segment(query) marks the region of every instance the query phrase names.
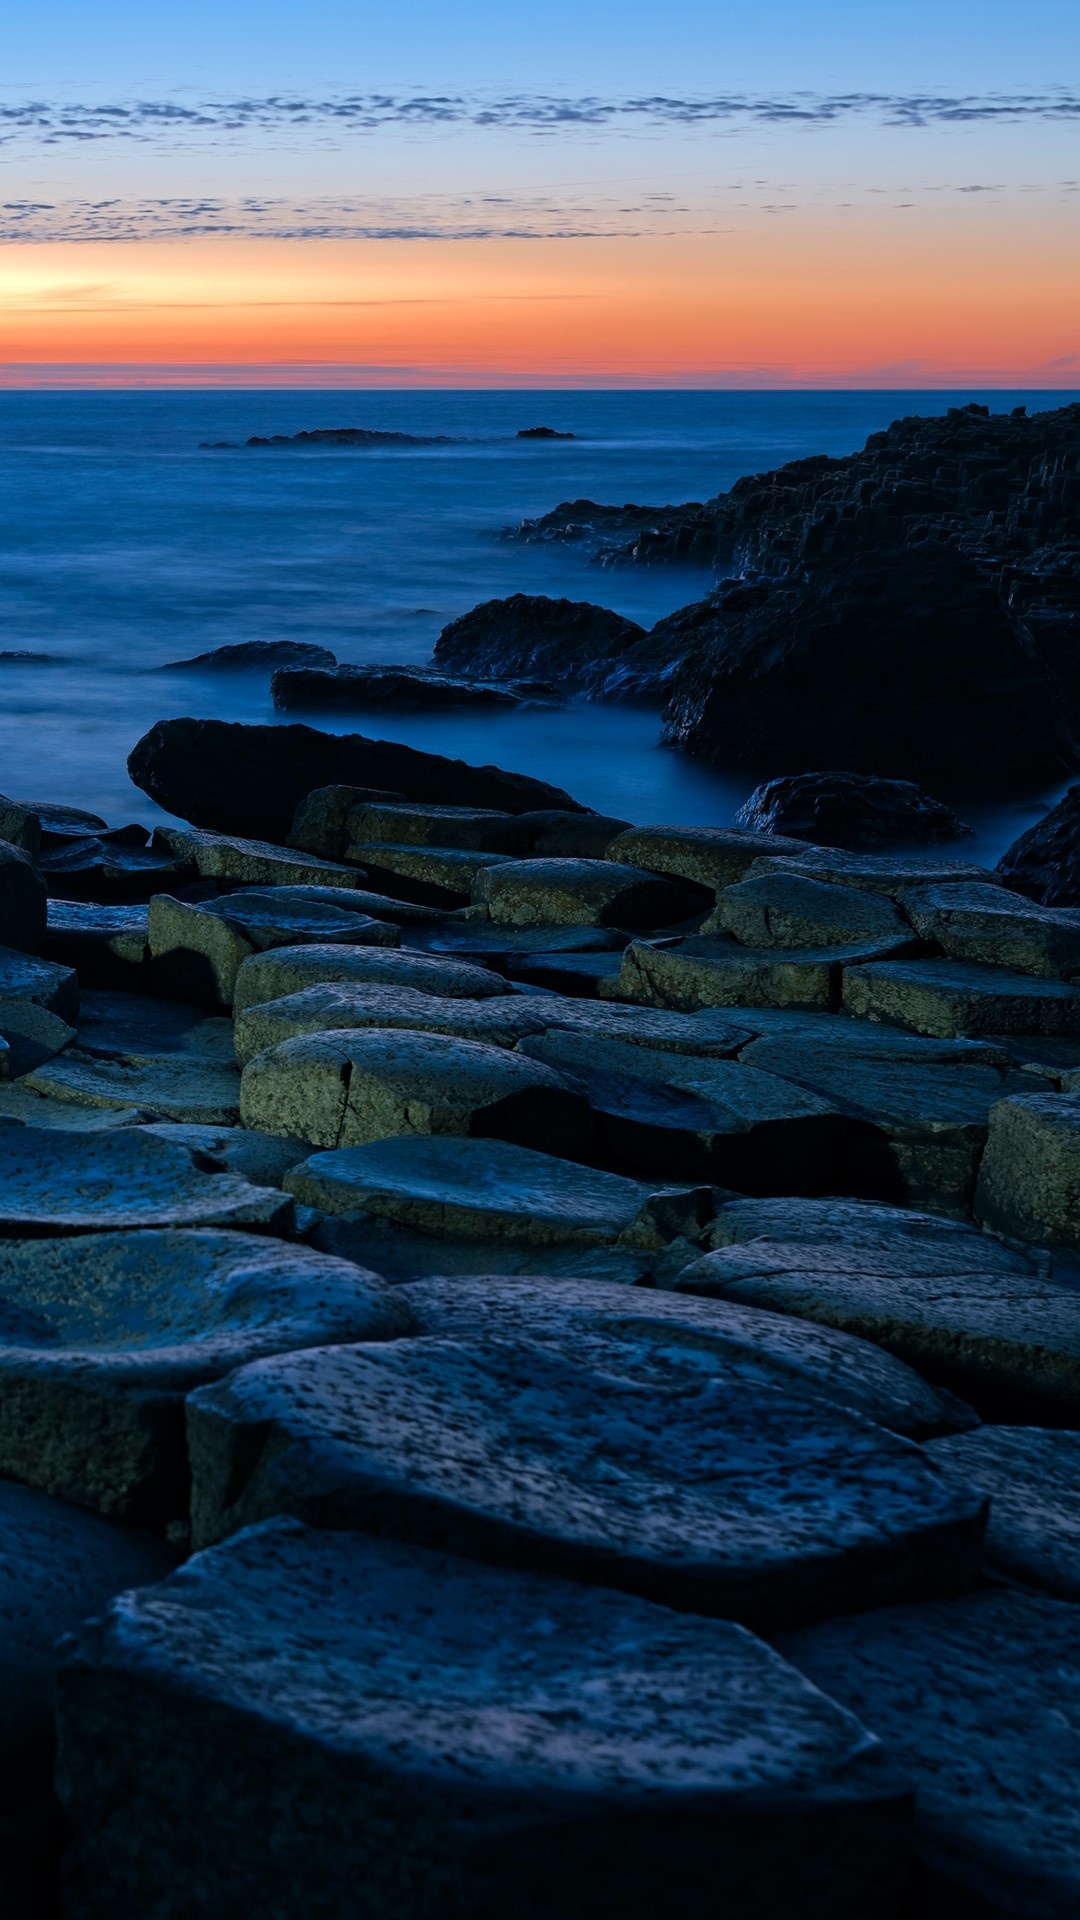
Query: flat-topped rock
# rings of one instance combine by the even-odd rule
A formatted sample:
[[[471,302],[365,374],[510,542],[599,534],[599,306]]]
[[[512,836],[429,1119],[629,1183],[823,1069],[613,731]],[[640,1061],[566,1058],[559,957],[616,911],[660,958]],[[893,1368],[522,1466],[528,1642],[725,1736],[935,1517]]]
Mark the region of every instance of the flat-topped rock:
[[[712,1213],[711,1197],[703,1189],[684,1186],[665,1188],[591,1169],[502,1141],[402,1136],[366,1146],[313,1155],[286,1178],[287,1189],[300,1201],[329,1213],[364,1211],[434,1236],[543,1246],[620,1244],[635,1249],[654,1250],[682,1233],[695,1237]]]
[[[982,1913],[1024,1920],[1072,1920],[1080,1905],[1080,1824],[1075,1785],[1080,1756],[1080,1686],[1076,1658],[1076,1608],[1058,1600],[1020,1592],[986,1591],[945,1602],[892,1608],[782,1636],[780,1651],[880,1738],[892,1760],[917,1789],[916,1848],[926,1876],[924,1900],[936,1896],[941,1913]]]
[[[791,1083],[731,1060],[695,1058],[685,1053],[667,1053],[589,1034],[557,1032],[520,1042],[520,1051],[572,1078],[583,1089],[595,1114],[597,1147],[604,1160],[619,1167],[677,1177],[689,1175],[744,1192],[832,1191],[838,1183],[849,1131],[834,1104]]]
[[[90,1108],[138,1109],[145,1114],[165,1119],[228,1126],[239,1123],[242,1081],[235,1063],[175,1053],[145,1056],[134,1062],[102,1057],[72,1045],[61,1055],[25,1074],[25,1084],[37,1093]]]
[[[588,1148],[591,1138],[590,1115],[585,1097],[552,1068],[501,1047],[440,1034],[377,1027],[339,1031],[320,1031],[268,1047],[244,1067],[239,1103],[244,1125],[304,1140],[319,1148],[350,1148],[400,1135],[454,1135],[513,1141],[522,1146],[571,1152]]]
[[[1080,1248],[1080,1093],[1035,1092],[1003,1099],[992,1111],[987,1145],[980,1170],[975,1206],[978,1217],[994,1230],[1042,1245]]]
[[[551,993],[528,997],[527,1002],[548,1028],[625,1042],[631,1045],[709,1059],[730,1058],[746,1043],[754,1030],[742,1020],[729,1017],[726,1012],[704,1012],[694,1017],[667,1010],[609,1002],[582,1001],[571,996]]]
[[[694,882],[718,896],[721,890],[742,880],[756,859],[762,856],[778,856],[788,852],[797,855],[807,850],[802,842],[771,834],[735,829],[659,826],[655,827],[633,827],[612,840],[605,857]]]
[[[983,1548],[987,1567],[1005,1578],[1048,1591],[1073,1602],[1080,1600],[1080,1433],[1027,1426],[1012,1427],[985,1425],[970,1433],[935,1441],[931,1450],[939,1466],[959,1482],[978,1489],[991,1498],[991,1512]],[[421,1330],[432,1330],[421,1315]]]
[[[419,1279],[450,1276],[520,1275],[596,1279],[606,1285],[631,1288],[650,1287],[657,1269],[675,1258],[680,1266],[686,1264],[670,1246],[648,1251],[621,1247],[537,1246],[521,1243],[432,1237],[362,1210],[322,1217],[309,1237],[309,1245],[369,1267],[397,1284],[408,1285]],[[689,1259],[696,1257],[698,1249],[690,1244]]]
[[[414,904],[453,908],[468,904],[478,875],[496,862],[514,863],[514,856],[457,847],[440,847],[423,844],[392,844],[384,842],[356,842],[347,849],[347,859],[362,862],[366,870],[392,893]]]
[[[65,1131],[92,1132],[139,1124],[152,1117],[135,1108],[92,1108],[75,1104],[34,1091],[23,1079],[11,1084],[0,1083],[0,1120],[33,1128],[58,1128]]]
[[[1009,968],[1018,973],[1068,980],[1080,973],[1080,912],[1044,908],[999,884],[939,884],[910,889],[903,896],[903,908],[920,935],[937,943],[949,958]]]
[[[863,943],[817,948],[745,947],[729,936],[712,934],[684,939],[677,947],[659,948],[635,940],[625,951],[618,983],[619,997],[634,1002],[691,1012],[710,1007],[752,1007],[756,1005],[824,1011],[839,1007],[847,971],[907,950],[907,942]]]
[[[110,991],[92,990],[81,994],[78,1018],[78,1046],[81,1054],[138,1065],[167,1055],[229,1064],[233,1062],[232,1022],[223,1017],[207,1017],[187,1003]]]
[[[193,866],[202,878],[239,882],[248,886],[311,885],[351,888],[363,881],[354,868],[260,840],[229,836],[204,830],[166,825],[155,828],[152,844],[155,849],[162,848]]]
[[[798,842],[783,847],[774,839],[772,852],[766,844],[761,847],[761,861],[750,867],[748,877],[781,873],[796,874],[831,885],[843,885],[898,898],[906,888],[952,884],[995,884],[995,877],[990,871],[964,859],[932,859],[910,854],[873,854],[814,847]]]
[[[76,1024],[79,1007],[79,983],[72,968],[12,948],[0,946],[0,1026],[14,1026],[24,1008],[33,1008],[52,1013],[68,1024]]]
[[[369,842],[413,845],[518,854],[530,850],[532,837],[524,817],[489,809],[471,809],[443,806],[417,806],[406,803],[368,802],[351,807],[347,820],[350,841],[360,846]]]
[[[713,912],[703,925],[703,933],[726,932],[750,947],[801,948],[910,940],[912,929],[894,904],[883,894],[846,887],[838,887],[791,871],[758,875],[721,891]]]
[[[70,1650],[60,1681],[61,1794],[92,1919],[166,1911],[180,1888],[201,1906],[281,1914],[424,1915],[450,1920],[591,1920],[602,1911],[672,1913],[703,1920],[721,1903],[744,1920],[823,1920],[889,1909],[891,1887],[902,1881],[910,1807],[862,1727],[737,1625],[682,1617],[619,1594],[355,1535],[323,1534],[280,1520],[197,1558],[161,1588],[123,1597]],[[226,1743],[232,1790],[213,1792],[205,1757]],[[285,1783],[298,1776],[307,1784],[301,1800]]]
[[[895,1431],[917,1438],[975,1425],[975,1416],[951,1396],[929,1387],[918,1375],[873,1345],[821,1327],[721,1301],[680,1297],[648,1287],[617,1287],[601,1277],[490,1276],[417,1278],[408,1286],[408,1301],[419,1333],[472,1343],[498,1338],[533,1342],[599,1372],[667,1389],[717,1379],[729,1393],[748,1380],[845,1407]]]
[[[529,812],[518,816],[521,827],[529,834],[529,849],[536,857],[598,859],[605,858],[612,839],[629,828],[631,823],[616,817],[589,812],[572,812],[550,809]]]
[[[286,1173],[308,1155],[309,1149],[305,1142],[242,1127],[190,1122],[152,1121],[144,1123],[147,1131],[190,1152],[204,1171],[237,1173],[256,1186],[281,1188]]]
[[[1049,1261],[1008,1245],[968,1224],[930,1213],[857,1199],[765,1197],[731,1199],[719,1207],[706,1235],[712,1247],[734,1246],[761,1239],[795,1248],[819,1246],[858,1255],[868,1271],[928,1278],[978,1272],[1025,1277],[1048,1269]]]
[[[486,905],[494,924],[527,928],[588,925],[630,927],[660,927],[693,911],[697,899],[705,899],[694,887],[626,863],[604,860],[535,859],[503,862],[478,872],[473,889],[473,900]]]
[[[230,1232],[140,1232],[0,1242],[0,1472],[102,1513],[158,1525],[184,1515],[187,1495],[183,1399],[193,1388],[265,1355],[306,1346],[396,1338],[413,1326],[404,1294],[355,1264],[259,1235]]]
[[[545,1031],[544,1015],[526,999],[508,996],[471,1000],[371,982],[314,985],[274,1001],[252,1005],[237,1014],[235,1033],[236,1058],[244,1065],[261,1052],[291,1038],[332,1030],[374,1028],[424,1031],[510,1048],[528,1036]]]
[[[96,901],[146,899],[154,890],[195,880],[197,869],[191,859],[160,844],[154,847],[147,846],[147,830],[134,824],[80,840],[67,841],[41,853],[38,869],[51,892]]]
[[[512,981],[540,986],[556,993],[577,997],[606,999],[616,997],[621,963],[621,953],[564,954],[548,952],[533,953],[524,952],[506,954],[504,963],[507,977]]]
[[[304,946],[277,948],[251,956],[241,964],[234,987],[233,1006],[236,1015],[249,1007],[283,998],[313,986],[367,984],[420,991],[427,995],[475,1000],[508,996],[512,990],[497,972],[463,961],[431,954],[376,947],[351,947],[315,941]]]
[[[404,900],[392,892],[373,891],[368,883],[369,877],[362,873],[358,875],[358,884],[348,889],[310,884],[290,886],[288,897],[291,905],[309,904],[330,909],[336,913],[351,913],[365,916],[370,919],[388,919],[399,926],[414,925],[424,930],[446,918],[446,909]]]
[[[148,906],[141,903],[103,904],[50,898],[43,953],[46,959],[76,972],[82,987],[134,993],[145,991],[149,961]]]
[[[1014,1036],[929,1036],[881,1023],[859,1019],[846,1014],[824,1014],[793,1009],[733,1008],[726,1017],[743,1021],[756,1037],[742,1052],[747,1061],[780,1059],[780,1048],[820,1050],[830,1055],[913,1064],[1011,1066],[1022,1059],[1026,1064],[1031,1048],[1072,1046],[1080,1066],[1080,1040],[1073,1042],[1017,1040]],[[695,1020],[704,1021],[718,1018],[716,1014],[700,1013]]]
[[[0,1235],[23,1237],[147,1227],[242,1227],[265,1231],[289,1231],[293,1204],[279,1192],[258,1187],[233,1174],[208,1174],[199,1170],[188,1152],[137,1127],[125,1126],[97,1132],[60,1128],[6,1128],[3,1154],[0,1158]]]
[[[1080,1032],[1080,997],[1072,987],[1058,980],[1039,979],[996,966],[985,966],[957,960],[909,960],[900,958],[847,968],[843,981],[843,1008],[856,1018],[887,1021],[932,1035],[986,1034],[1003,1035],[1010,1033],[1058,1035]]]
[[[344,1528],[371,1524],[422,1545],[449,1546],[477,1558],[553,1570],[656,1598],[683,1610],[772,1625],[897,1598],[962,1590],[973,1582],[983,1524],[983,1501],[955,1487],[907,1442],[835,1406],[748,1384],[726,1394],[704,1387],[664,1391],[598,1374],[530,1344],[492,1341],[480,1346],[427,1338],[384,1346],[338,1348],[262,1361],[192,1395],[188,1403],[194,1541],[202,1546],[276,1513]]]
[[[455,954],[466,960],[479,960],[495,967],[505,964],[507,956],[531,952],[570,954],[603,952],[620,954],[627,944],[627,935],[618,929],[602,927],[502,928],[480,920],[462,920],[425,928],[406,927],[403,938],[406,946],[436,953]]]
[[[311,941],[321,944],[396,946],[401,942],[398,926],[318,903],[290,900],[290,888],[230,895],[193,905],[160,894],[150,902],[149,929],[151,975],[156,991],[213,1006],[230,1005],[240,967],[252,954],[276,947],[293,947]]]
[[[0,1487],[0,1826],[4,1842],[0,1866],[0,1896],[6,1920],[38,1920],[57,1911],[56,1873],[66,1837],[51,1789],[55,1742],[54,1697],[58,1642],[100,1611],[114,1595],[131,1587],[152,1585],[172,1570],[173,1557],[160,1542],[101,1520],[27,1488],[3,1482]]]
[[[720,1248],[680,1272],[673,1288],[807,1318],[875,1342],[974,1406],[984,1418],[1080,1425],[1080,1291],[1022,1267],[981,1252],[988,1243],[975,1237],[950,1243],[895,1240],[891,1248],[840,1241],[796,1245],[765,1237]]]
[[[404,796],[400,793],[382,789],[341,785],[331,785],[314,789],[299,800],[287,838],[287,846],[320,858],[341,862],[352,837],[348,827],[348,819],[353,808],[371,802],[378,804],[403,802]]]
[[[6,948],[30,954],[39,954],[43,947],[46,925],[46,886],[33,861],[25,851],[5,840],[0,840],[0,942]]]

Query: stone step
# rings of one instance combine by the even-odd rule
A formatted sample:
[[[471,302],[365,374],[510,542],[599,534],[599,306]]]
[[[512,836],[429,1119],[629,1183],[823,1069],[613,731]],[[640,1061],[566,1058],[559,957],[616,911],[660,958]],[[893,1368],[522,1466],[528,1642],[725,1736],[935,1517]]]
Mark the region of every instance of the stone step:
[[[930,1449],[939,1466],[958,1481],[987,1495],[991,1499],[990,1518],[984,1545],[985,1565],[997,1575],[1048,1591],[1073,1602],[1080,1601],[1080,1432],[986,1425],[971,1433],[934,1442]],[[428,1331],[427,1321],[421,1316],[421,1330]]]

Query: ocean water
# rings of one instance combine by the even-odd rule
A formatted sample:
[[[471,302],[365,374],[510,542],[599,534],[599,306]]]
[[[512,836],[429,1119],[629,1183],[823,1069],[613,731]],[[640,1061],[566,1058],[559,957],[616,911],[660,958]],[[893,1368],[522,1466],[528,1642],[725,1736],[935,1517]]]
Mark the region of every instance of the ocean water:
[[[0,393],[0,652],[48,656],[30,663],[0,658],[0,792],[87,806],[116,823],[158,815],[124,770],[129,748],[157,718],[185,714],[273,722],[267,674],[169,672],[168,663],[229,642],[287,637],[327,644],[342,661],[425,663],[442,625],[481,600],[518,591],[594,599],[646,624],[705,593],[712,577],[692,569],[597,569],[580,551],[500,543],[496,531],[569,498],[660,504],[710,497],[740,477],[810,453],[846,454],[899,414],[941,412],[974,397],[998,409],[1057,406],[1076,396],[1063,393],[351,392],[211,389]],[[592,806],[640,822],[727,825],[753,783],[660,747],[657,713],[576,703],[565,709],[459,716],[350,715],[314,725],[371,734],[552,779]],[[345,425],[448,436],[448,445],[402,449],[201,449],[200,442]],[[966,807],[983,858],[993,858],[1057,796],[1051,790],[997,806]],[[575,433],[572,442],[517,442],[516,430],[540,424]]]

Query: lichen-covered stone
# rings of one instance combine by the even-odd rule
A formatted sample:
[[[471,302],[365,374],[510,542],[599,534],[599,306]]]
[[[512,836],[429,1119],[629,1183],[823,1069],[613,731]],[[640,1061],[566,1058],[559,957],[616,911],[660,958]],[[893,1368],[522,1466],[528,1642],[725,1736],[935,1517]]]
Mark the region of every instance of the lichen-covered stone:
[[[748,877],[781,873],[796,874],[832,885],[843,885],[886,894],[896,900],[908,888],[949,884],[993,884],[996,878],[990,871],[963,859],[930,859],[917,855],[856,853],[829,847],[818,848],[795,841],[784,848],[773,838],[771,852],[767,843],[761,849],[762,857],[749,868]],[[767,842],[770,836],[758,836]]]
[[[800,854],[806,851],[804,843],[771,834],[734,829],[656,826],[631,828],[611,841],[606,858],[688,880],[718,895],[725,888],[742,881],[756,859],[764,855]]]
[[[1012,972],[1003,967],[979,965],[957,960],[884,959],[881,963],[849,966],[843,978],[843,1006],[855,1018],[888,1021],[929,1035],[1034,1034],[1060,1035],[1080,1032],[1080,995],[1066,983]]]
[[[239,970],[234,989],[233,1006],[236,1016],[251,1006],[284,998],[317,984],[347,985],[362,984],[417,990],[429,995],[480,999],[509,996],[511,988],[496,971],[442,955],[365,946],[354,948],[315,941],[302,946],[280,947],[248,957]]]
[[[1003,1099],[992,1109],[987,1145],[980,1170],[975,1206],[978,1217],[994,1230],[1043,1245],[1080,1249],[1080,1093],[1035,1092]]]
[[[896,943],[865,943],[819,948],[742,947],[730,936],[713,934],[690,938],[669,949],[634,941],[625,951],[618,985],[619,997],[633,1002],[689,1012],[712,1007],[770,1007],[825,1011],[839,1007],[846,973],[873,960],[883,960],[897,950]]]
[[[776,872],[745,880],[720,892],[714,911],[703,924],[702,933],[727,933],[750,947],[808,948],[910,940],[911,927],[887,896],[850,887],[839,887],[792,872]]]
[[[339,862],[321,859],[288,847],[191,828],[165,825],[154,829],[153,844],[189,861],[201,877],[240,883],[248,887],[311,885],[348,889],[362,884],[363,875]]]
[[[194,905],[161,894],[150,902],[149,933],[152,979],[156,992],[213,1006],[230,1006],[239,969],[254,953],[277,947],[292,947],[310,941],[322,944],[399,946],[401,930],[395,925],[311,902],[290,900],[288,888],[229,895]]]
[[[472,899],[486,905],[495,925],[527,928],[565,926],[655,927],[667,924],[694,910],[695,888],[625,863],[603,860],[548,859],[506,860],[477,872]]]
[[[471,1000],[374,982],[316,984],[278,999],[249,1006],[236,1015],[235,1055],[243,1066],[259,1053],[286,1040],[330,1030],[394,1028],[440,1034],[512,1049],[521,1039],[545,1031],[544,1013],[527,999],[508,996]]]
[[[350,841],[356,844],[356,853],[361,859],[363,846],[368,843],[476,850],[515,855],[530,850],[531,836],[519,817],[505,812],[442,806],[421,806],[405,803],[368,802],[355,805],[349,812],[347,825]]]
[[[347,859],[361,863],[389,892],[415,904],[455,908],[468,903],[477,875],[496,862],[512,863],[515,856],[460,848],[364,841],[351,844],[347,851]]]
[[[922,937],[935,941],[949,958],[1011,969],[1015,972],[1056,979],[1071,979],[1080,973],[1080,912],[1044,908],[999,884],[940,884],[910,889],[902,896],[904,910]]]

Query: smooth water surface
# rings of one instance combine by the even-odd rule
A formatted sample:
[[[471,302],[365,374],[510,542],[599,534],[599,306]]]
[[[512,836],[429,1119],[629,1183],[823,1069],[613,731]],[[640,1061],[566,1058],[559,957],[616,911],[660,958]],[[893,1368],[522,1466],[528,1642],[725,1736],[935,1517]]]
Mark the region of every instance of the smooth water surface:
[[[442,625],[479,601],[521,590],[597,600],[647,624],[707,591],[711,577],[692,569],[598,569],[577,549],[500,543],[496,530],[568,499],[661,504],[709,498],[739,477],[809,453],[847,454],[900,413],[936,413],[975,397],[998,409],[1060,405],[1072,394],[797,393],[150,391],[0,392],[0,650],[49,656],[32,664],[0,658],[0,791],[85,805],[114,820],[152,817],[156,810],[126,780],[126,754],[154,719],[183,713],[272,722],[267,676],[161,672],[166,663],[230,642],[288,637],[326,644],[344,661],[425,663]],[[727,824],[753,784],[658,747],[659,717],[648,711],[574,704],[567,709],[460,716],[351,715],[315,725],[388,737],[550,778],[590,805],[641,822]],[[449,436],[449,445],[400,449],[202,449],[199,442],[346,425]],[[1025,806],[966,809],[980,831],[979,854],[993,858],[1051,799],[1046,793]],[[573,442],[516,442],[516,430],[540,424],[574,432]]]

